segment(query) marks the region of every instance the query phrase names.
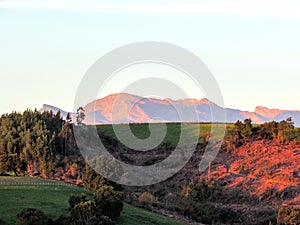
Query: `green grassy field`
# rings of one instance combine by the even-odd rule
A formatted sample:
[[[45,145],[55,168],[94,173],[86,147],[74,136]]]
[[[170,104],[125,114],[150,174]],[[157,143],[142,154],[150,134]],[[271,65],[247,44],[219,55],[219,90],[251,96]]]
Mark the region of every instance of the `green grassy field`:
[[[167,131],[163,142],[167,142],[172,144],[175,146],[177,145],[181,132],[185,134],[187,143],[189,141],[187,137],[207,137],[205,136],[209,135],[212,127],[211,123],[172,123],[166,123]],[[141,139],[147,139],[150,135],[149,124],[130,124],[130,128],[133,134],[137,137]],[[97,128],[99,132],[103,132],[107,135],[117,139],[114,130],[113,125],[98,125]],[[127,133],[127,125],[122,124],[118,124],[117,127],[122,133]],[[232,128],[234,124],[214,124],[215,128],[219,127],[222,128],[226,127],[228,129]],[[154,127],[157,126],[162,126],[158,122],[150,125]],[[161,138],[160,133],[157,138]],[[192,142],[194,145],[194,139],[192,138]],[[221,128],[216,130],[222,130]],[[156,135],[155,133],[152,135]]]
[[[68,206],[69,208],[68,201],[70,195],[84,193],[92,198],[92,193],[80,187],[62,182],[41,179],[20,177],[0,177],[0,197],[1,201],[0,208],[0,219],[9,225],[15,224],[16,220],[16,214],[20,212],[24,208],[36,208],[43,211],[52,218],[56,218],[62,214],[69,215]],[[148,225],[166,225],[170,224],[181,225],[183,224],[169,218],[140,209],[127,204],[125,204],[121,217],[116,222],[116,224],[123,225],[143,224]]]

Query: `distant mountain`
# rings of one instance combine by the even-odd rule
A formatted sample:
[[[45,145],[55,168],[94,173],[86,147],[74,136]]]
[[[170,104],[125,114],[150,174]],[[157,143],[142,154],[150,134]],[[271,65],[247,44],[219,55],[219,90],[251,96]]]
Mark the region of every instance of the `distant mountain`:
[[[56,113],[60,111],[61,117],[64,119],[66,119],[68,112],[65,111],[57,107],[46,104],[43,104],[43,106],[39,111],[39,112],[50,111],[51,111],[56,114]],[[76,115],[75,113],[70,113],[72,120],[73,121],[75,121]]]
[[[43,104],[43,107],[38,111],[42,112],[47,111],[51,111],[56,114],[59,110],[60,112],[62,116],[62,117],[66,117],[68,112],[61,110],[61,109],[54,106],[49,105],[47,104]]]
[[[177,100],[167,99],[145,98],[130,94],[120,93],[118,94],[113,94],[100,99],[98,99],[88,104],[84,107],[86,111],[86,118],[84,122],[88,124],[100,124],[123,123],[129,122],[133,123],[154,122],[208,122],[215,121],[222,122],[223,120],[221,116],[226,110],[226,123],[232,123],[249,118],[255,123],[259,124],[261,123],[273,121],[280,121],[292,117],[296,126],[300,127],[300,110],[287,110],[271,109],[260,106],[256,107],[254,112],[243,111],[237,109],[223,108],[205,98],[200,100],[194,99],[183,99]],[[60,110],[59,108],[48,105],[43,105],[41,111],[50,110],[54,112],[61,111],[62,116],[66,116],[67,112]],[[213,121],[211,112],[212,108],[217,113]]]

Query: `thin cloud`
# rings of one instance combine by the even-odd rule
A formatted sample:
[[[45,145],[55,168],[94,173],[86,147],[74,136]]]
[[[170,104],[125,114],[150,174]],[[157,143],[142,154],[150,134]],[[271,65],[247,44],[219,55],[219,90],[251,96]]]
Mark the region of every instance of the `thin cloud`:
[[[0,2],[0,8],[48,10],[66,10],[86,12],[99,12],[121,14],[152,15],[166,15],[203,16],[233,17],[246,18],[263,18],[281,20],[300,20],[300,4],[298,1],[290,0],[285,1],[273,0],[260,0],[245,1],[241,0],[221,1],[207,1],[187,2],[184,4],[177,2],[173,4],[104,4],[92,2],[79,2],[57,1],[9,1],[5,0]]]

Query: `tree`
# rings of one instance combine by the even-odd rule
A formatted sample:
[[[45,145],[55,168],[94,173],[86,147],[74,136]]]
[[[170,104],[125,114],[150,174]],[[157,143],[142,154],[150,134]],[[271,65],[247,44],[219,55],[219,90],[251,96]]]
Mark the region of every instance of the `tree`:
[[[63,142],[62,148],[63,152],[62,153],[65,157],[68,151],[69,145],[73,137],[73,133],[71,127],[72,126],[68,123],[64,123],[62,126],[60,133],[57,135],[64,140],[63,141],[62,144]]]
[[[103,177],[98,174],[86,163],[85,165],[85,169],[83,175],[83,183],[85,188],[89,190],[94,191],[98,189],[100,187],[107,184],[107,179]]]
[[[77,112],[76,116],[77,114],[76,119],[77,123],[80,127],[82,124],[82,122],[85,118],[85,109],[84,111],[83,107],[79,107],[77,110]]]
[[[294,140],[296,134],[294,124],[291,117],[290,117],[285,120],[281,121],[278,125],[278,138],[281,142],[290,141]]]
[[[242,130],[244,129],[244,125],[239,119],[234,125],[234,126],[236,133],[236,139],[237,141],[241,139],[242,139]]]
[[[260,136],[264,139],[273,139],[277,138],[278,134],[278,122],[274,121],[266,123],[265,123],[260,126],[259,130]]]
[[[253,128],[251,119],[245,119],[244,122],[244,127],[242,131],[243,138],[244,137],[251,138],[252,136],[252,128]]]
[[[100,170],[102,174],[103,174],[110,180],[115,180],[113,181],[120,180],[124,174],[122,167],[118,161],[114,158],[112,159],[107,157],[103,155],[100,156],[97,156],[87,161],[90,166],[95,169],[95,171],[99,172]]]
[[[66,117],[66,121],[68,124],[72,123],[72,118],[70,113],[68,112]]]

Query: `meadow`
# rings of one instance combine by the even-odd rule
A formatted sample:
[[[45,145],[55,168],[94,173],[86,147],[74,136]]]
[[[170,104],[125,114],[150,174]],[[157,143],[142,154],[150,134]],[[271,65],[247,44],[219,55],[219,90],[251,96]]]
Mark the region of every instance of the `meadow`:
[[[226,130],[232,130],[235,124],[220,124],[216,123],[212,125],[211,123],[165,123],[167,129],[165,136],[162,142],[171,144],[174,146],[176,146],[179,140],[180,135],[184,133],[184,134],[188,143],[189,141],[189,137],[197,137],[199,138],[199,141],[201,141],[201,138],[205,138],[209,136],[213,125],[217,131],[217,137],[221,137],[219,136],[222,135],[222,128],[226,128]],[[148,138],[150,135],[156,135],[155,133],[151,134],[149,128],[149,124],[143,123],[139,124],[129,124],[130,130],[137,138],[144,139]],[[118,130],[125,133],[128,131],[128,125],[122,124],[116,125],[97,125],[97,129],[99,133],[103,133],[113,138],[118,139],[114,131],[114,127],[117,127]],[[150,125],[154,128],[153,131],[157,127],[162,125],[159,123],[154,123]],[[191,141],[194,145],[194,139],[192,138]],[[162,136],[158,135],[158,140]]]
[[[68,199],[71,194],[79,194],[83,193],[92,198],[92,192],[86,190],[81,187],[59,181],[48,180],[36,178],[20,177],[8,177],[0,177],[0,197],[1,201],[0,208],[0,219],[8,225],[13,225],[16,221],[16,214],[20,212],[24,208],[36,208],[45,212],[45,214],[54,219],[55,218],[62,214],[69,215],[68,204]],[[136,224],[153,225],[167,225],[169,224],[180,225],[184,224],[174,220],[130,205],[125,203],[121,216],[114,222],[118,225],[132,225]]]

